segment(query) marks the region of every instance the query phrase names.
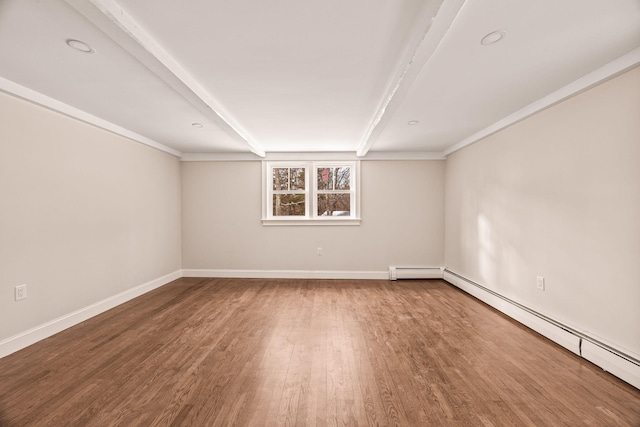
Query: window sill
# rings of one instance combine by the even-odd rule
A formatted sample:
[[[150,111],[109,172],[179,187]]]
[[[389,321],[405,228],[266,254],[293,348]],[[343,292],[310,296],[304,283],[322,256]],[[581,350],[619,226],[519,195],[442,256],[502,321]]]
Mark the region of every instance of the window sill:
[[[361,218],[337,219],[332,218],[320,219],[310,219],[306,218],[292,219],[272,219],[262,218],[262,226],[359,226],[361,222]]]

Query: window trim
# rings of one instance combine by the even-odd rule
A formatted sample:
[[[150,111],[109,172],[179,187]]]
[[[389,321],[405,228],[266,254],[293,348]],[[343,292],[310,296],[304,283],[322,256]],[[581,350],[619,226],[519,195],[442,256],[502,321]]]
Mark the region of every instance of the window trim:
[[[345,226],[360,225],[361,221],[360,214],[360,161],[333,161],[329,160],[307,161],[265,161],[262,164],[262,224],[268,226],[281,226],[296,225],[309,226],[322,225]],[[351,210],[351,215],[347,217],[336,216],[326,217],[318,216],[316,212],[317,208],[317,169],[324,167],[338,167],[341,166],[351,166],[350,178]],[[272,216],[273,191],[272,170],[279,167],[293,168],[300,167],[305,168],[305,216],[278,217]]]

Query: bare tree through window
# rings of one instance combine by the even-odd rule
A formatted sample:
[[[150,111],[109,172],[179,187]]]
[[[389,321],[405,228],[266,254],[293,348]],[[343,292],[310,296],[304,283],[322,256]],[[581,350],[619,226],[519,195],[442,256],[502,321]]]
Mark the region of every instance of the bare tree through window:
[[[318,191],[317,198],[317,216],[349,216],[351,212],[351,196],[350,192],[351,174],[351,167],[347,166],[341,166],[339,167],[321,167],[317,168],[317,187]]]
[[[273,216],[304,216],[306,212],[305,173],[305,168],[273,168]]]
[[[316,224],[329,224],[350,225],[359,220],[358,213],[359,208],[358,195],[358,162],[346,161],[277,161],[279,162],[264,162],[264,176],[263,199],[265,203],[263,207],[263,221],[278,225],[294,223],[298,225],[305,222]]]

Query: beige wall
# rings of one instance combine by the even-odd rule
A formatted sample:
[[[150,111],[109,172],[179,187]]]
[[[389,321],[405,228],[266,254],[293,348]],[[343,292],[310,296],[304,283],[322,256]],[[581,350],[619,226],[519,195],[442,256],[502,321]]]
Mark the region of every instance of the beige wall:
[[[0,340],[180,269],[180,165],[177,158],[7,95],[0,92]],[[14,285],[28,284],[28,299],[14,302]]]
[[[448,268],[506,296],[628,351],[640,355],[640,67],[546,110],[454,154],[447,159],[446,176],[446,231],[445,260]],[[547,289],[544,293],[536,289],[537,275],[545,277]]]
[[[443,247],[444,161],[363,161],[361,165],[362,199],[362,222],[360,226],[262,226],[261,221],[261,162],[197,162],[183,163],[183,269],[369,271],[387,271],[389,265],[416,265],[441,266],[443,262]],[[323,256],[316,256],[317,247],[323,247]]]
[[[362,194],[362,224],[358,226],[267,227],[261,224],[261,162],[188,162],[181,165],[176,158],[7,95],[0,93],[0,340],[182,268],[214,270],[286,270],[368,272],[386,272],[388,265],[421,265],[446,267],[502,294],[634,354],[640,353],[640,67],[451,155],[447,161],[361,161]],[[14,285],[28,284],[28,300],[13,302]],[[546,277],[546,292],[536,290],[537,275]],[[316,256],[316,247],[323,247],[323,257]]]

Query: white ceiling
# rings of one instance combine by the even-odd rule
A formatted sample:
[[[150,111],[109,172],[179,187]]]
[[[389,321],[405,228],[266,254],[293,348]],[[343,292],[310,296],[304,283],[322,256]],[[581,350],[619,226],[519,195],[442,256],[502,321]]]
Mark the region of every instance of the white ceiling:
[[[0,88],[132,138],[177,154],[208,153],[224,155],[283,152],[357,152],[359,156],[392,153],[438,156],[540,99],[625,55],[634,55],[613,73],[637,65],[640,42],[640,0],[377,0],[374,5],[370,0],[240,0],[236,1],[204,0],[0,0]],[[486,47],[479,42],[487,33],[502,29],[508,34],[501,42]],[[83,54],[66,46],[67,39],[83,40],[94,48],[95,54]]]

